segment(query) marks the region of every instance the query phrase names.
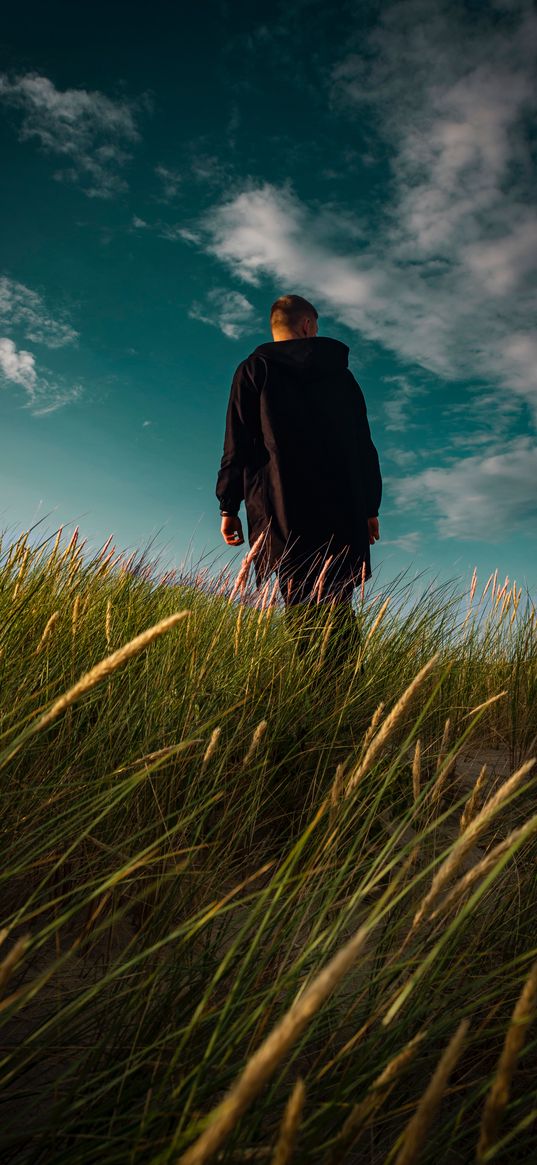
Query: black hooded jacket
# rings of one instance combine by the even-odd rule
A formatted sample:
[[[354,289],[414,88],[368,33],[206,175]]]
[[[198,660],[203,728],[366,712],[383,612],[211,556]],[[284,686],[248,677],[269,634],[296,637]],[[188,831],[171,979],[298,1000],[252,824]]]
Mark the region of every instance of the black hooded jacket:
[[[272,572],[284,553],[286,562],[319,549],[333,555],[344,548],[349,570],[359,578],[365,561],[367,579],[371,575],[367,519],[378,515],[382,490],[378,454],[371,437],[363,392],[348,367],[348,346],[334,339],[316,336],[261,344],[235,369],[227,411],[223,453],[215,491],[222,510],[237,516],[241,501],[245,500],[250,548],[262,533],[266,533],[254,563],[258,586]]]

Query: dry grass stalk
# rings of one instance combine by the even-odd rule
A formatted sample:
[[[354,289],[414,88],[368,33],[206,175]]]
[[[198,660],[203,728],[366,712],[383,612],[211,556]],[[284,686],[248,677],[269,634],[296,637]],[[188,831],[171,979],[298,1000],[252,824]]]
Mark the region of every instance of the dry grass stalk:
[[[265,583],[258,597],[259,611],[262,615],[265,609],[268,600],[270,587],[270,578],[268,578]]]
[[[340,800],[343,787],[344,778],[345,762],[340,762],[337,766],[335,775],[330,794],[330,801],[332,806],[336,806]]]
[[[474,567],[471,584],[469,600],[471,605],[475,593],[477,582],[477,567]]]
[[[422,668],[405,690],[373,738],[364,756],[351,776],[347,785],[347,795],[354,789],[368,769],[373,765],[388,737],[406,710],[418,688],[437,662],[439,655],[438,651]]]
[[[366,564],[365,559],[363,560],[361,574],[360,599],[362,606],[364,601],[365,588],[366,574]]]
[[[236,580],[229,597],[229,601],[231,602],[238,590],[245,591],[252,562],[259,547],[265,536],[265,532],[262,532],[244,558],[238,573]]]
[[[451,722],[449,716],[445,722],[440,748],[440,750],[437,761],[436,770],[438,774],[442,768],[448,751],[451,728]]]
[[[318,672],[322,669],[325,658],[328,642],[333,629],[334,622],[333,617],[334,601],[332,600],[331,605],[332,613],[332,617],[329,617],[327,624],[324,631],[320,647],[316,670]]]
[[[531,835],[537,828],[537,814],[521,826],[515,829],[469,870],[455,885],[430,916],[430,922],[434,921],[438,915],[446,910],[458,899],[466,896],[467,891],[478,879],[483,877],[493,868],[496,863],[512,846],[517,845]]]
[[[425,1037],[426,1032],[421,1032],[411,1039],[401,1052],[397,1053],[371,1085],[364,1099],[353,1107],[342,1127],[333,1146],[326,1159],[326,1165],[339,1165],[347,1159],[347,1152],[354,1144],[359,1134],[369,1119],[383,1103],[397,1078],[414,1056],[416,1049]]]
[[[463,720],[467,719],[501,699],[507,695],[507,690],[505,690],[488,698],[473,708],[462,718]]]
[[[26,568],[30,552],[28,547],[26,548],[23,553],[17,577],[12,596],[12,602],[16,599],[25,576]]]
[[[73,604],[71,626],[73,640],[76,635],[77,626],[80,610],[80,605],[81,601],[80,594],[76,594]]]
[[[202,764],[203,765],[207,764],[212,757],[214,753],[222,730],[220,726],[216,726],[213,731],[208,745],[203,757]]]
[[[112,548],[106,557],[103,559],[95,573],[95,577],[104,577],[108,573],[111,561],[115,552],[115,547]]]
[[[315,594],[316,596],[317,605],[321,601],[322,591],[324,587],[324,582],[334,555],[329,555],[326,560],[312,590],[311,595],[312,599]]]
[[[110,598],[108,598],[106,607],[105,620],[105,635],[108,648],[110,648],[111,642],[111,623],[112,607],[112,603]]]
[[[461,1054],[464,1042],[469,1026],[469,1019],[463,1019],[451,1039],[440,1059],[429,1084],[419,1101],[415,1112],[405,1129],[403,1136],[403,1143],[395,1161],[395,1165],[416,1165],[420,1153],[424,1146],[428,1131],[435,1117],[450,1076]]]
[[[95,561],[97,563],[101,561],[105,555],[112,540],[114,534],[111,534],[106,541],[96,558]]]
[[[377,628],[384,616],[390,601],[390,596],[388,596],[378,612],[372,625],[366,637],[364,644],[364,651],[373,636]]]
[[[335,826],[337,817],[337,808],[344,794],[345,775],[346,762],[340,762],[337,766],[330,793],[329,824],[329,828],[332,832]]]
[[[495,609],[497,608],[501,599],[506,592],[509,580],[507,575],[503,585],[496,595],[495,604]]]
[[[56,610],[49,618],[46,624],[36,649],[36,654],[38,654],[43,648],[51,634],[53,629],[57,622],[60,614],[59,610]]]
[[[537,960],[532,966],[513,1011],[498,1063],[494,1080],[486,1099],[482,1117],[477,1153],[477,1160],[481,1163],[487,1151],[496,1143],[501,1119],[509,1099],[511,1083],[528,1027],[535,1017],[537,1006]]]
[[[276,605],[276,601],[279,589],[279,581],[277,577],[273,584],[271,595],[269,601],[267,605],[267,609],[270,610]]]
[[[484,589],[481,596],[480,602],[485,598],[486,594],[494,576],[491,574],[488,579]]]
[[[79,529],[78,525],[74,531],[70,541],[66,549],[64,557],[67,558],[72,551],[76,546],[78,538]]]
[[[418,738],[416,742],[413,758],[412,767],[412,784],[414,801],[416,802],[419,798],[421,787],[421,756],[422,752],[421,745],[421,740]]]
[[[1,758],[4,764],[13,757],[26,739],[47,727],[66,709],[129,659],[147,646],[154,640],[174,626],[189,614],[189,609],[172,614],[141,633],[128,643],[101,661],[81,677],[77,683],[54,702],[49,710],[40,717],[14,741],[12,745]]]
[[[237,656],[239,650],[240,634],[244,612],[244,606],[240,605],[238,610],[235,630],[234,641],[234,655]]]
[[[495,594],[498,575],[498,569],[496,569],[493,578],[491,592],[491,600],[494,601]]]
[[[451,733],[451,722],[449,716],[445,722],[439,754],[437,759],[436,774],[436,779],[431,791],[431,797],[434,805],[439,803],[445,784],[454,771],[457,756],[453,756],[450,761],[446,764],[449,748],[449,744]]]
[[[211,1159],[228,1136],[244,1111],[248,1108],[294,1043],[298,1040],[313,1017],[333,992],[355,961],[376,923],[375,921],[364,924],[305,988],[250,1059],[224,1099],[214,1112],[212,1120],[196,1141],[180,1158],[180,1165],[202,1165]]]
[[[460,827],[459,832],[463,833],[466,828],[475,815],[476,810],[480,795],[488,773],[488,768],[486,762],[482,767],[471,793],[465,804],[460,820]]]
[[[1,993],[9,980],[13,971],[28,947],[30,940],[30,934],[25,934],[19,938],[0,964],[0,991]]]
[[[464,833],[457,838],[451,851],[440,867],[433,879],[431,886],[415,914],[410,934],[427,913],[430,906],[458,868],[465,855],[471,848],[490,820],[506,799],[514,790],[535,764],[535,758],[531,758],[516,771],[485,804],[480,812],[469,823]]]
[[[385,706],[384,702],[381,702],[378,706],[374,713],[370,724],[365,732],[362,747],[362,754],[367,749],[372,738],[377,728],[383,713]]]
[[[306,1092],[303,1080],[298,1078],[289,1098],[283,1115],[278,1138],[271,1161],[271,1165],[288,1165],[292,1158],[297,1134],[303,1110]]]
[[[122,563],[121,570],[121,574],[126,574],[129,570],[134,560],[136,555],[136,551],[133,551],[129,557],[126,562]]]
[[[256,751],[263,736],[266,731],[268,724],[267,720],[262,720],[255,729],[250,746],[243,760],[243,766],[245,766],[249,763]]]
[[[59,527],[53,547],[51,553],[49,561],[51,566],[54,561],[58,550],[61,537],[63,530],[63,525]]]

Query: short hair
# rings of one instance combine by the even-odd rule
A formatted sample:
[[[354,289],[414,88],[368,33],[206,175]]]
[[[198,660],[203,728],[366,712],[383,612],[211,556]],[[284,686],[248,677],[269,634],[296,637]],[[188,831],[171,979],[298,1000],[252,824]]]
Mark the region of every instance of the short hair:
[[[280,296],[272,305],[270,313],[270,328],[285,329],[293,331],[297,329],[301,319],[306,316],[318,319],[318,312],[311,303],[299,295],[290,294]]]

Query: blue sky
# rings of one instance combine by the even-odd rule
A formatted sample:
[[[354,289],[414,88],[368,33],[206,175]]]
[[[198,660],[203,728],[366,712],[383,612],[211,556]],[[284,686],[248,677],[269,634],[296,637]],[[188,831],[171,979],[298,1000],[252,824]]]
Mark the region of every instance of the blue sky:
[[[170,567],[202,556],[218,570],[244,553],[223,543],[215,491],[230,383],[237,364],[269,336],[268,313],[275,296],[294,291],[314,301],[321,331],[350,345],[350,366],[363,389],[384,479],[380,542],[372,550],[374,574],[385,582],[404,569],[442,579],[499,573],[533,589],[537,586],[537,403],[535,141],[537,15],[525,0],[462,4],[448,0],[405,0],[401,3],[207,3],[37,3],[33,0],[3,13],[0,90],[2,265],[0,275],[1,527],[15,532],[46,516],[45,529],[77,525],[95,548],[112,533],[117,547],[142,548],[152,541]]]

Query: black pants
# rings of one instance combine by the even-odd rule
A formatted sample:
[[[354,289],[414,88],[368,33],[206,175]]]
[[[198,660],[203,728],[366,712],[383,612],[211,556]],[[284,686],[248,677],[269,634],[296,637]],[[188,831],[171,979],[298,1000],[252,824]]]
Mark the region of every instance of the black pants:
[[[360,642],[357,622],[352,605],[353,592],[359,581],[346,564],[343,555],[335,555],[323,576],[321,592],[315,590],[326,559],[314,554],[306,556],[289,557],[277,569],[278,582],[285,606],[285,618],[291,635],[296,643],[297,651],[303,655],[309,650],[312,642],[320,643],[319,621],[317,617],[322,605],[322,615],[326,615],[326,604],[331,605],[332,628],[326,645],[325,666],[334,666],[337,670],[347,659],[355,658]]]

